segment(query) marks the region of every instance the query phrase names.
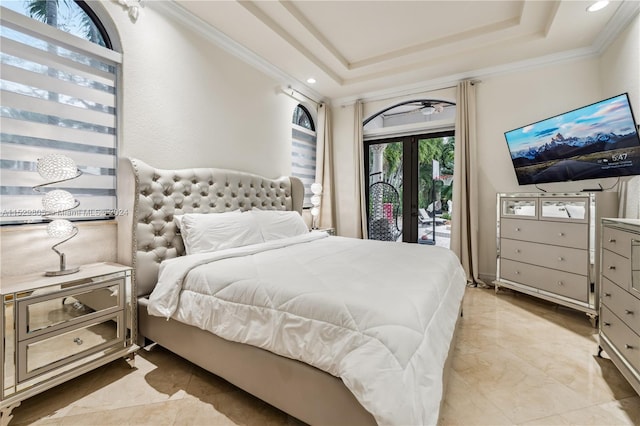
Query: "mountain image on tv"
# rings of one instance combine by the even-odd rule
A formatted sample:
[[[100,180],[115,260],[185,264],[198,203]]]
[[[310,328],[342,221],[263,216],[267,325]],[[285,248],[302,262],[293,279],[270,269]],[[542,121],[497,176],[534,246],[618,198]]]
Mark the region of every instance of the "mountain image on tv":
[[[640,174],[640,141],[627,95],[623,94],[588,106],[510,131],[505,134],[518,181],[520,185],[632,175]]]

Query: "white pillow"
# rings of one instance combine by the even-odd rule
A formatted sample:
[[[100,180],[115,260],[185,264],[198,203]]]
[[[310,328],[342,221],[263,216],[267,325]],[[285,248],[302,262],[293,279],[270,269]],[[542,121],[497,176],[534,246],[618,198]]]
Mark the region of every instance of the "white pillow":
[[[174,215],[173,218],[175,224],[178,228],[181,234],[182,232],[182,219],[184,215],[185,214],[181,215]],[[224,212],[224,214],[229,213],[233,213],[238,214],[242,212],[239,208],[230,212]],[[184,213],[187,214],[196,215],[209,214],[213,214],[211,213]]]
[[[259,228],[255,218],[250,215],[233,212],[226,212],[222,213],[198,214],[184,214],[181,221],[181,232],[187,254],[203,253],[260,243],[264,242]]]
[[[302,217],[298,212],[294,211],[266,210],[261,210],[255,208],[245,214],[255,217],[263,237],[264,241],[269,241],[296,236],[308,233],[309,230]]]

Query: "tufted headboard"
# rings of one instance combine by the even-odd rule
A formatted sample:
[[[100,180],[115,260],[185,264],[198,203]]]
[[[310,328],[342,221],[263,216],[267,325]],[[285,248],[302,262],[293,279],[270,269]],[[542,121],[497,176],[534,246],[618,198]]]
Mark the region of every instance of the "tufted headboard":
[[[156,283],[160,261],[184,255],[184,246],[173,219],[174,215],[189,213],[217,213],[239,209],[249,210],[255,207],[267,210],[295,210],[301,213],[304,194],[303,182],[294,177],[266,178],[253,174],[232,170],[209,168],[200,168],[169,170],[157,169],[137,159],[122,159],[119,166],[119,181],[118,190],[119,206],[129,213],[118,218],[118,259],[121,264],[133,265],[136,290],[138,296],[150,294]]]

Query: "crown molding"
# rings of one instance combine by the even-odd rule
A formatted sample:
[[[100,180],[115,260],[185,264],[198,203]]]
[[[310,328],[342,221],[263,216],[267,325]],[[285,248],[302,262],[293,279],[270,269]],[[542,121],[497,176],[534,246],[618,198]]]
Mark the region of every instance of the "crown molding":
[[[507,74],[523,70],[533,69],[545,66],[598,56],[598,52],[593,47],[576,49],[510,63],[456,74],[415,84],[407,85],[385,90],[364,93],[356,95],[332,99],[332,106],[344,106],[352,104],[359,100],[366,102],[376,101],[400,97],[422,92],[440,90],[457,86],[458,82],[465,80],[481,80],[485,78]]]
[[[362,100],[367,102],[387,99],[454,87],[462,80],[487,78],[540,67],[594,57],[600,56],[616,38],[633,20],[640,11],[640,2],[633,0],[624,0],[604,29],[595,40],[591,46],[552,54],[501,65],[469,71],[408,85],[331,99],[330,104],[334,106],[344,106],[352,104],[357,100]],[[278,81],[284,87],[288,86],[319,103],[327,101],[326,97],[306,85],[231,38],[197,16],[189,12],[173,0],[168,1],[145,2],[145,6],[152,8],[171,17],[235,57]]]
[[[193,14],[185,9],[173,0],[168,1],[154,1],[145,2],[146,6],[174,19],[222,49],[232,55],[277,81],[284,86],[290,86],[307,97],[319,103],[324,100],[324,96],[310,88],[303,83],[286,73],[254,52],[234,40],[199,17]]]
[[[610,45],[627,27],[635,18],[640,11],[640,2],[636,0],[625,0],[618,8],[607,24],[602,32],[597,37],[592,45],[600,55],[610,46]]]

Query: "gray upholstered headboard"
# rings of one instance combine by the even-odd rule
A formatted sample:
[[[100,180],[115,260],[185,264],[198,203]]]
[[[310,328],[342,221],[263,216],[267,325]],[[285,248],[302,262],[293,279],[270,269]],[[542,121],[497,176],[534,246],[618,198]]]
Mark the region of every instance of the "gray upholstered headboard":
[[[174,215],[188,213],[217,213],[239,209],[249,210],[255,207],[267,210],[295,210],[301,213],[304,194],[303,183],[295,177],[265,178],[254,174],[231,170],[210,168],[199,168],[172,170],[157,169],[137,159],[123,159],[119,167],[119,180],[118,191],[120,208],[128,210],[129,214],[119,217],[118,254],[119,262],[134,266],[134,277],[138,296],[149,294],[155,286],[160,262],[184,254],[184,246],[173,220]]]

